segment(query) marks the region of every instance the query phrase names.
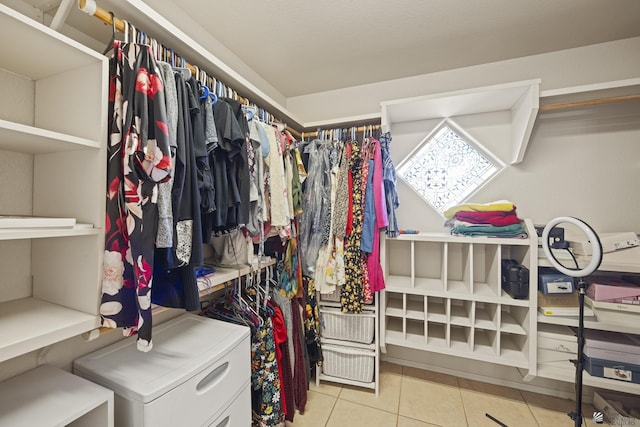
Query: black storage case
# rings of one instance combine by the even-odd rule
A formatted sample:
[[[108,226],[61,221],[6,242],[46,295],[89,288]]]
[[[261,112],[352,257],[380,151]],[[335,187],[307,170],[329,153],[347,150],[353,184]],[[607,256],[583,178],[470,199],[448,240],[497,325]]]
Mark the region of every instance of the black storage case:
[[[512,259],[505,259],[501,261],[502,284],[502,289],[515,299],[528,299],[529,295],[529,269]]]

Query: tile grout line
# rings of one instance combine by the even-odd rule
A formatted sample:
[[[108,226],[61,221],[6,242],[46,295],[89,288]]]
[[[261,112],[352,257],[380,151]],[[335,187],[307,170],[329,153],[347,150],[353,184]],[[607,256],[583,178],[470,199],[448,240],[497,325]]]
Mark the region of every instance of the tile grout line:
[[[519,393],[523,401],[526,405],[534,420],[539,427],[547,427],[545,426],[540,426],[540,423],[537,418],[535,413],[531,408],[531,407],[525,397],[522,393],[522,390],[518,390]]]
[[[335,397],[336,397],[334,402],[331,408],[331,410],[327,419],[324,425],[324,427],[327,427],[332,415],[336,405],[337,405],[338,400],[340,399],[340,395],[343,389],[343,387],[340,387],[340,389]]]

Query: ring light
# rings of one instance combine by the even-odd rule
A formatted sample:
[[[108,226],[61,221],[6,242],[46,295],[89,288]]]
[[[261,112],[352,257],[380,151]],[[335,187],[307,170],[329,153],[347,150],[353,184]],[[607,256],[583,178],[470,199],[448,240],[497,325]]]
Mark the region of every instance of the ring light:
[[[555,268],[562,273],[571,277],[584,277],[590,275],[598,269],[601,263],[603,254],[601,242],[593,229],[583,221],[573,217],[559,217],[550,221],[545,227],[542,234],[542,244],[544,252],[546,256],[553,266]],[[587,236],[591,245],[591,251],[592,255],[589,263],[585,268],[579,269],[571,269],[567,268],[558,261],[552,251],[549,242],[549,234],[554,227],[563,222],[574,224]]]
[[[542,235],[542,244],[544,252],[547,258],[556,270],[568,276],[576,278],[580,278],[578,282],[578,291],[579,311],[577,340],[578,348],[577,360],[575,361],[576,377],[576,404],[575,411],[568,414],[574,422],[574,427],[581,427],[583,419],[582,414],[582,385],[584,365],[584,345],[585,341],[584,332],[584,313],[585,293],[587,284],[583,278],[591,274],[597,270],[601,263],[603,255],[602,245],[599,238],[595,232],[588,224],[574,217],[559,217],[550,221],[543,230]],[[566,222],[573,224],[579,228],[588,238],[591,245],[591,251],[592,255],[589,264],[584,268],[580,269],[576,262],[576,269],[571,269],[567,268],[558,261],[551,250],[549,239],[550,232],[560,223]]]

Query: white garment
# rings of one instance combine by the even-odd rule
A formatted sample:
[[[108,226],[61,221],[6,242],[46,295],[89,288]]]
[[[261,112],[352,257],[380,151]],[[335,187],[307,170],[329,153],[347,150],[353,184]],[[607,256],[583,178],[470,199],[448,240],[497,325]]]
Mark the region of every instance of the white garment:
[[[286,193],[286,182],[282,152],[278,138],[273,127],[265,123],[261,123],[268,137],[270,145],[269,155],[265,160],[270,175],[269,179],[270,187],[270,218],[272,227],[283,227],[289,225],[290,221],[288,214],[288,203]]]

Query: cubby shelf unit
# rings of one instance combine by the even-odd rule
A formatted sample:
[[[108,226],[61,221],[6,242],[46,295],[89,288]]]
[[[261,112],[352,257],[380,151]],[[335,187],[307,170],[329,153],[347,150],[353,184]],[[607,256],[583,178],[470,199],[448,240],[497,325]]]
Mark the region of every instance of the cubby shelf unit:
[[[453,236],[443,233],[424,233],[402,235],[396,238],[386,238],[382,245],[386,286],[381,299],[381,344],[384,352],[387,344],[463,357],[535,371],[535,342],[529,338],[536,332],[536,293],[530,291],[528,299],[514,299],[501,288],[501,260],[514,259],[529,269],[529,283],[537,284],[537,239],[535,230],[530,220],[524,220],[530,238],[521,239]]]

